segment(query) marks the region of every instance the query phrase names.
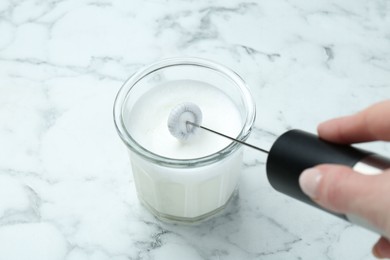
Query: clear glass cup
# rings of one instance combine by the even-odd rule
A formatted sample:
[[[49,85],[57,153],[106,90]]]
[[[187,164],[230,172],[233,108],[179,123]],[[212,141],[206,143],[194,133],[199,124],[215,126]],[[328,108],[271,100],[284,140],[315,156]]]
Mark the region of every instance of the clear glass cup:
[[[128,148],[138,198],[154,215],[163,220],[194,222],[210,217],[224,208],[236,190],[242,168],[242,148],[240,144],[235,142],[229,142],[227,146],[214,153],[196,158],[177,159],[158,154],[144,147],[141,141],[132,136],[132,128],[138,126],[130,124],[128,119],[138,100],[146,93],[157,89],[171,82],[186,81],[206,83],[220,90],[233,102],[239,113],[241,120],[240,132],[235,138],[244,142],[248,137],[255,119],[255,105],[251,95],[243,80],[234,72],[223,66],[207,60],[195,58],[174,58],[160,61],[140,70],[128,79],[119,91],[114,104],[114,120],[116,128],[122,140]]]

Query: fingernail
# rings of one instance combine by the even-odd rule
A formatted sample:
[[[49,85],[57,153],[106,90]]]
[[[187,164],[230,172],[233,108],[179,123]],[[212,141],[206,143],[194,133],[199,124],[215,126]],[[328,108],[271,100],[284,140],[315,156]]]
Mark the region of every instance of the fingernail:
[[[304,170],[300,176],[299,181],[300,186],[303,192],[311,198],[314,199],[316,198],[316,194],[318,185],[322,177],[322,172],[315,168],[311,168]]]
[[[378,249],[377,246],[374,246],[372,250],[372,254],[375,255],[373,256],[379,259],[383,259],[382,255],[380,254]]]

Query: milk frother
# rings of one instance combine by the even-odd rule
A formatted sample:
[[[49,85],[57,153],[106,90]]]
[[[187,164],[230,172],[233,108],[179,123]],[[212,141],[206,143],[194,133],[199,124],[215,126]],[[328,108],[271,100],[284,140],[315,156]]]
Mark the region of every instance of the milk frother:
[[[366,150],[355,148],[351,146],[332,143],[321,139],[316,135],[297,129],[287,131],[276,139],[269,151],[263,149],[230,137],[201,125],[201,113],[199,108],[193,103],[183,103],[178,106],[172,111],[168,120],[168,127],[172,135],[180,139],[188,139],[188,136],[193,134],[198,128],[214,133],[262,152],[268,154],[266,165],[266,171],[268,179],[272,187],[278,191],[301,201],[335,215],[341,218],[369,229],[378,233],[381,233],[363,219],[353,215],[346,215],[334,213],[327,210],[318,205],[305,194],[304,194],[299,185],[299,179],[301,172],[316,165],[328,163],[345,165],[360,173],[370,175],[382,173],[386,169],[390,169],[390,159]]]

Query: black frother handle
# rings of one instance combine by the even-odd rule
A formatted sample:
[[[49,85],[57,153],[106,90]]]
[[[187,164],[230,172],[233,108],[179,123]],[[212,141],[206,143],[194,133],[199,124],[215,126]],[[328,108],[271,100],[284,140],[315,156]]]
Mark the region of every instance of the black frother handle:
[[[390,168],[390,160],[386,158],[375,155],[371,152],[345,145],[340,145],[328,142],[321,139],[317,136],[300,130],[290,130],[279,137],[272,146],[269,153],[266,165],[267,176],[270,183],[276,190],[299,200],[313,206],[355,223],[360,221],[354,221],[348,216],[334,213],[322,208],[315,203],[306,195],[302,191],[299,185],[299,177],[303,170],[319,164],[328,163],[345,165],[353,168],[358,165],[363,165],[375,170]],[[362,167],[361,173],[365,173],[364,167]],[[360,225],[368,226],[360,223],[356,223]]]

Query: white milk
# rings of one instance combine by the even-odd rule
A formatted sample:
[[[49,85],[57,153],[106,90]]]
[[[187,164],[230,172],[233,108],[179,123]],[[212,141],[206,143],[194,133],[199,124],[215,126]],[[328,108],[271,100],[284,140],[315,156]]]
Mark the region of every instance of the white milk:
[[[142,146],[152,152],[165,157],[180,159],[186,159],[203,157],[219,151],[231,143],[230,140],[200,129],[197,133],[186,142],[179,141],[170,134],[167,125],[169,115],[173,108],[182,103],[187,102],[195,103],[201,109],[203,117],[202,125],[230,136],[235,137],[239,134],[243,124],[239,113],[233,102],[223,92],[212,86],[204,83],[193,81],[174,81],[155,88],[143,95],[134,106],[129,118],[130,132],[131,136]]]
[[[202,111],[203,117],[202,125],[230,136],[237,137],[243,125],[243,120],[240,116],[238,109],[228,96],[213,86],[197,81],[173,81],[154,88],[139,98],[131,111],[126,123],[129,133],[137,143],[146,149],[160,156],[177,159],[191,159],[203,157],[217,152],[229,145],[231,141],[227,139],[200,129],[189,141],[183,142],[178,140],[170,134],[167,125],[168,116],[174,107],[184,102],[191,102],[197,104]],[[139,198],[152,210],[159,216],[173,219],[192,220],[208,215],[224,206],[231,196],[237,186],[242,160],[242,152],[239,150],[219,161],[206,166],[183,168],[172,168],[158,165],[143,158],[134,153],[130,152],[134,177]]]

